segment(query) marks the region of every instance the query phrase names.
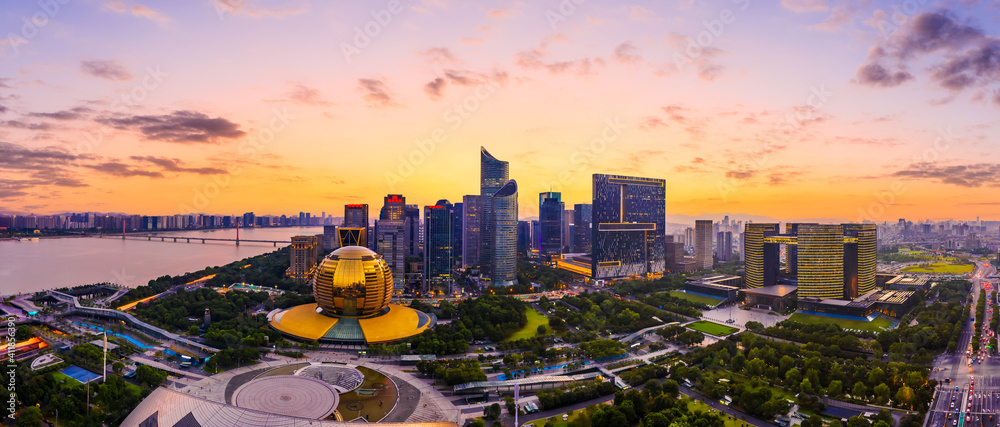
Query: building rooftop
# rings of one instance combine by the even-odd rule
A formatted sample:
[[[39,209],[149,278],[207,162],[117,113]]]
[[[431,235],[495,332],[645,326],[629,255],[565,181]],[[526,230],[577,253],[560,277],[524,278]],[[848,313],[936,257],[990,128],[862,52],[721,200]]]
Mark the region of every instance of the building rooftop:
[[[753,288],[743,289],[742,291],[748,294],[768,296],[779,297],[784,297],[796,292],[797,288],[796,286],[782,285],[775,285],[771,286],[767,286],[758,288]]]

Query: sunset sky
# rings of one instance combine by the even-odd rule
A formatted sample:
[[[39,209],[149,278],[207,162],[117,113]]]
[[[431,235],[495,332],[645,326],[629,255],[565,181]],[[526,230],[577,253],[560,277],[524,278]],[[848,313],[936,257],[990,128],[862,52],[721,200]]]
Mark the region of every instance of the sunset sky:
[[[560,190],[566,203],[590,203],[592,173],[626,174],[667,179],[667,214],[745,213],[780,218],[909,219],[1000,218],[1000,8],[992,1],[687,0],[629,3],[591,0],[497,1],[418,0],[350,2],[223,0],[163,1],[44,0],[4,3],[0,24],[0,211],[42,214],[89,211],[159,215],[194,212],[221,214],[342,214],[344,203],[370,203],[376,212],[386,193],[400,193],[420,206],[479,192],[479,146],[510,163],[510,177],[519,181],[521,217],[537,216],[537,192]]]

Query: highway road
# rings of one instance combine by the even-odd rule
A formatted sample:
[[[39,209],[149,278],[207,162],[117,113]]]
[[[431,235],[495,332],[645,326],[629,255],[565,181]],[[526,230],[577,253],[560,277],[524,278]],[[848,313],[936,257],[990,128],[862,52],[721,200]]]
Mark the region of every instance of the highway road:
[[[960,335],[956,352],[939,355],[935,360],[934,367],[931,377],[939,382],[925,425],[937,427],[944,426],[963,427],[1000,426],[1000,356],[995,355],[989,356],[985,350],[990,333],[990,322],[992,311],[997,309],[997,302],[990,299],[986,305],[983,313],[972,313],[975,319],[984,319],[982,351],[978,354],[968,354],[974,334],[974,321],[967,322]],[[996,290],[997,280],[987,278],[996,274],[996,267],[987,263],[978,263],[976,269],[970,279],[973,283],[970,300],[973,307],[977,307],[980,290],[986,289],[988,297],[991,290]]]

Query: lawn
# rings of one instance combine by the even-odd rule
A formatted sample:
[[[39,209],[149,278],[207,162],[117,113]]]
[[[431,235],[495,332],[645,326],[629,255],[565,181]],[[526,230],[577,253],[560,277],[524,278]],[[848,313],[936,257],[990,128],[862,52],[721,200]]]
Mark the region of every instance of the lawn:
[[[713,307],[719,304],[723,300],[699,295],[692,294],[681,291],[670,291],[669,295],[689,301],[693,303],[702,304]]]
[[[688,410],[692,412],[699,410],[703,412],[708,412],[712,410],[707,404],[692,399],[685,398],[688,402]],[[737,420],[733,419],[725,413],[721,413],[725,421],[725,427],[740,427],[744,424]],[[716,406],[722,406],[722,403],[716,403]]]
[[[955,264],[940,262],[925,264],[903,268],[901,272],[924,273],[958,274],[971,272],[975,269],[974,265],[966,264]]]
[[[80,384],[82,383],[58,371],[52,372],[53,378],[56,382],[56,383],[60,383],[64,381],[68,384]]]
[[[533,309],[531,309],[526,312],[527,318],[527,324],[520,330],[516,332],[510,337],[509,336],[508,341],[513,341],[521,339],[525,339],[535,337],[538,333],[538,326],[543,325],[548,325],[548,318],[544,315]]]
[[[707,321],[699,321],[684,325],[688,328],[695,330],[715,336],[725,336],[738,331],[740,329]]]
[[[813,324],[826,324],[833,323],[839,325],[841,328],[876,332],[880,332],[888,328],[892,325],[892,321],[884,317],[880,316],[869,322],[867,321],[846,319],[800,313],[795,313],[787,320],[804,323]]]

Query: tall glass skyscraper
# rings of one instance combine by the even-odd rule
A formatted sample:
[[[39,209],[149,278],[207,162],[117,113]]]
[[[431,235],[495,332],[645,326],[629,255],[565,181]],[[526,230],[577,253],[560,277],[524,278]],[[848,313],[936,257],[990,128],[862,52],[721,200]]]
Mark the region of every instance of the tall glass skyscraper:
[[[479,267],[481,262],[481,251],[482,243],[481,224],[482,206],[481,202],[482,198],[478,195],[467,195],[463,197],[462,246],[462,264],[463,268],[470,268]]]
[[[481,192],[482,204],[481,229],[482,236],[481,255],[481,275],[491,285],[508,286],[515,283],[517,270],[516,244],[518,208],[517,201],[517,185],[515,181],[508,178],[509,168],[508,162],[496,159],[482,146],[481,151]]]
[[[420,255],[420,247],[422,243],[420,239],[420,209],[416,204],[405,205],[404,209],[406,236],[406,241],[407,247],[406,256],[411,257],[415,257]]]
[[[541,193],[546,196],[540,204],[539,211],[539,220],[541,224],[540,249],[540,255],[543,260],[550,261],[554,259],[558,259],[562,252],[562,234],[563,212],[563,204],[557,196],[560,193]]]
[[[599,174],[593,174],[592,277],[597,280],[633,277],[644,277],[661,275],[665,270],[665,180],[659,179]]]
[[[401,293],[405,284],[405,258],[407,247],[407,242],[405,212],[405,197],[397,194],[390,194],[385,197],[375,229],[375,252],[382,256],[392,272],[395,292]]]
[[[434,205],[424,207],[425,230],[424,282],[425,291],[429,294],[434,293],[448,294],[451,290],[452,276],[452,206],[448,200],[440,200]]]
[[[574,235],[573,246],[573,252],[578,253],[590,253],[592,250],[591,240],[592,214],[592,204],[574,204],[574,220],[573,231]]]

